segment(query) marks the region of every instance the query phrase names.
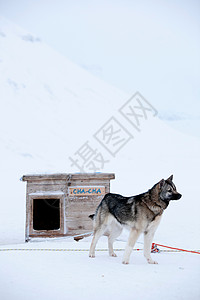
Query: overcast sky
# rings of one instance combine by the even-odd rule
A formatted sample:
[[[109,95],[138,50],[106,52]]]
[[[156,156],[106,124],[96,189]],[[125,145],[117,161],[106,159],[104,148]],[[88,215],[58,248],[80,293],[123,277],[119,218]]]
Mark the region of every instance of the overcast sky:
[[[103,0],[99,1],[79,0],[74,1],[62,0],[0,0],[0,14],[21,26],[39,37],[68,58],[106,81],[131,95],[137,91],[144,95],[159,110],[165,110],[189,113],[200,113],[200,61],[199,57],[200,49],[200,1],[190,0],[159,0],[131,0]]]

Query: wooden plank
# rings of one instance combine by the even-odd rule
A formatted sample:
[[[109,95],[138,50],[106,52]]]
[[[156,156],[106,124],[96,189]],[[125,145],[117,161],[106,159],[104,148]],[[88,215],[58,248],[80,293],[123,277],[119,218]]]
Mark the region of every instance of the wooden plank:
[[[88,212],[89,210],[95,212],[98,205],[99,205],[100,201],[97,201],[89,204],[87,203],[80,203],[82,204],[78,203],[77,205],[66,205],[65,209],[66,211],[66,216],[68,216],[72,213],[78,213],[80,210],[80,212],[84,211]]]
[[[32,185],[32,184],[27,188],[28,194],[36,192],[43,192],[41,191],[48,192],[61,191],[64,193],[66,193],[67,189],[67,187],[63,185],[51,185],[51,186],[43,184],[39,185],[38,184]]]
[[[66,185],[67,181],[66,180],[62,180],[54,179],[56,180],[50,179],[46,179],[42,180],[29,180],[28,183],[30,185],[51,185],[49,186],[54,185],[64,185],[62,186]]]
[[[66,236],[74,236],[78,235],[82,234],[81,235],[85,234],[89,234],[87,233],[93,231],[91,230],[85,229],[87,230],[81,230],[81,233],[80,231],[80,230],[71,230],[67,232]]]
[[[110,179],[115,179],[115,174],[113,173],[79,173],[75,174],[65,173],[60,173],[56,174],[42,174],[24,175],[22,178],[23,181],[31,181],[50,180],[48,179],[55,180],[78,180],[76,179],[80,180],[97,179],[107,179],[112,180]]]
[[[78,173],[80,174],[76,173],[78,174],[70,174],[72,175],[71,179],[74,180],[80,179],[84,180],[93,179],[107,179],[112,180],[110,179],[115,179],[115,174],[113,173]]]
[[[86,221],[88,220],[84,220],[80,221],[77,217],[76,219],[68,221],[67,222],[67,229],[68,229],[67,233],[71,232],[72,231],[76,231],[78,235],[79,234],[80,234],[85,231],[92,231],[93,229],[93,224],[92,220]]]
[[[59,232],[55,234],[56,233],[47,233],[43,232],[45,233],[35,234],[30,234],[29,237],[31,238],[35,238],[39,237],[44,238],[42,237],[46,238],[45,237],[49,238],[62,237],[68,236],[68,234],[59,233]]]
[[[70,174],[65,174],[59,173],[57,174],[36,174],[24,175],[22,178],[23,181],[32,181],[49,180],[66,180],[68,178]]]
[[[82,186],[86,185],[90,185],[105,186],[107,183],[108,185],[110,180],[108,179],[98,179],[94,178],[94,179],[81,180],[77,179],[78,180],[72,180],[70,181],[71,185]]]
[[[94,214],[96,210],[96,207],[95,209],[91,208],[89,209],[87,210],[89,211],[79,210],[71,210],[66,216],[66,220],[73,220],[78,218],[81,221],[83,219],[87,220],[92,220],[90,219],[89,219],[89,215]]]
[[[95,201],[97,202],[87,203],[77,203],[77,205],[66,205],[66,217],[71,215],[74,214],[78,214],[83,212],[84,210],[88,215],[90,214],[89,212],[95,213],[96,210],[100,202],[101,201]]]

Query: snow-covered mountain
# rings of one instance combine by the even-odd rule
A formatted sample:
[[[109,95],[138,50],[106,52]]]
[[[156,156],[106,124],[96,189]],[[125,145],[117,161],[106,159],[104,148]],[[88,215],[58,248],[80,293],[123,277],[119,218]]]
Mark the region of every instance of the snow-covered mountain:
[[[19,180],[22,175],[29,173],[52,172],[80,172],[81,168],[76,166],[81,151],[85,151],[93,156],[93,161],[80,161],[81,167],[84,163],[85,171],[94,171],[94,163],[99,172],[116,172],[116,180],[112,182],[111,191],[128,195],[144,192],[160,179],[165,178],[174,173],[175,182],[183,196],[183,200],[171,206],[165,219],[158,234],[160,241],[168,240],[187,246],[187,236],[195,245],[199,242],[195,239],[199,222],[198,214],[199,204],[195,196],[198,192],[198,181],[200,143],[198,139],[176,132],[156,117],[156,110],[138,94],[139,99],[136,106],[138,111],[133,123],[134,110],[130,110],[132,102],[135,99],[98,79],[72,63],[42,42],[39,37],[34,36],[1,17],[0,22],[0,100],[1,106],[0,115],[1,171],[0,175],[1,189],[1,243],[23,241],[24,237],[25,193],[25,185]],[[198,209],[194,209],[191,221],[184,229],[185,239],[180,236],[180,232],[190,209],[191,203]],[[138,105],[143,102],[143,112]]]
[[[101,124],[100,119],[96,117],[102,114],[102,120],[105,120],[111,110],[127,97],[124,93],[109,86],[75,65],[54,51],[35,37],[2,18],[1,19],[0,43],[1,89],[1,138],[7,150],[30,159],[40,158],[47,161],[48,156],[52,159],[52,153],[57,152],[57,158],[59,160],[63,149],[65,151],[64,155],[67,156],[70,149],[74,143],[71,139],[76,135],[76,140],[83,140],[89,131],[93,129],[93,124]],[[73,143],[69,143],[70,139]]]

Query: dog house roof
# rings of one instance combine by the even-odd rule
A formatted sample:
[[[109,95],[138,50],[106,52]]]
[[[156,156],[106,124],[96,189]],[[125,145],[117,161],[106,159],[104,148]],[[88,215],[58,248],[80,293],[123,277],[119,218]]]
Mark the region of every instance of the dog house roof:
[[[59,173],[55,174],[41,174],[25,175],[22,177],[22,181],[29,181],[48,180],[80,180],[101,179],[106,179],[108,180],[115,179],[115,174],[113,173]]]

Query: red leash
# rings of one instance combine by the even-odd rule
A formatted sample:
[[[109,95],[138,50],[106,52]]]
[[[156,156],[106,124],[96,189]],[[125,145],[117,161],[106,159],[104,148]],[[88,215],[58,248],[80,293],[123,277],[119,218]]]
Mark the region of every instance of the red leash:
[[[183,252],[187,252],[191,253],[200,254],[200,252],[197,251],[187,250],[179,248],[172,247],[159,244],[155,243],[152,243],[152,247],[151,251],[154,252],[159,252],[159,250],[157,246],[158,246],[170,249],[179,251]]]

